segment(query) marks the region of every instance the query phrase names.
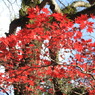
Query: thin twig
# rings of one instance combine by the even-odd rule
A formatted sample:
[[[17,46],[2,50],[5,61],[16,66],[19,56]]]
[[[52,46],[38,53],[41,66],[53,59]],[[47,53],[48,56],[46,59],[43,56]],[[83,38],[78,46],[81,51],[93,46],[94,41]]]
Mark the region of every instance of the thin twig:
[[[8,95],[9,95],[7,91],[0,86],[0,90],[1,89]]]

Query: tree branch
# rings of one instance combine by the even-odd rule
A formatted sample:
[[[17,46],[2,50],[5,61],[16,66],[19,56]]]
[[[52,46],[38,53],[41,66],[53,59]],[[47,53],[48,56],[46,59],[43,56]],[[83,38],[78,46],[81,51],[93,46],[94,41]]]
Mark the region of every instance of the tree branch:
[[[77,7],[91,7],[91,4],[88,3],[83,1],[76,1],[72,3],[71,6],[76,8]]]
[[[12,34],[15,34],[17,26],[18,27],[23,27],[21,28],[25,27],[26,23],[29,21],[29,17],[28,19],[27,16],[28,15],[24,16],[18,19],[13,20],[10,24],[9,29],[9,33],[5,33],[7,37],[8,36]]]
[[[58,13],[62,13],[62,12],[60,8],[55,0],[51,0],[50,5],[50,6],[54,5],[54,12]]]
[[[5,33],[7,37],[8,36],[12,34],[15,34],[16,30],[17,27],[21,27],[21,28],[25,27],[26,24],[29,20],[29,18],[27,18],[28,14],[27,15],[14,20],[10,23],[9,29],[9,33]],[[41,10],[44,6],[45,6],[48,1],[49,3],[49,0],[44,0],[41,2],[42,3],[38,5]]]
[[[29,20],[30,19],[26,17],[28,16],[25,16],[14,20],[10,23],[9,32],[10,33],[6,33],[5,32],[6,36],[12,35],[10,34],[15,34],[17,26],[18,27],[23,27],[21,28],[25,27],[25,25]],[[60,9],[60,8],[55,0],[44,0],[41,2],[42,3],[38,5],[41,10],[44,6],[45,6],[47,2],[50,4],[50,7],[52,11],[58,13],[62,13]],[[88,14],[86,15],[90,16],[90,14],[94,14],[95,16],[95,5],[92,5],[92,6],[88,8],[76,13],[77,14],[68,15],[66,16],[70,17],[70,19],[74,20],[76,17],[81,15],[82,14]],[[89,5],[93,2],[91,1],[95,2],[94,0],[87,0],[91,3],[89,4],[82,1],[77,1],[77,2],[72,4],[73,6],[74,7],[85,6],[85,4],[88,4],[86,6],[91,6]]]
[[[6,89],[3,89],[0,85],[0,90],[1,88],[4,92],[5,93],[7,94],[5,95],[9,95],[7,91],[4,90]]]
[[[95,0],[87,0],[90,4],[94,4],[95,2]]]
[[[41,9],[45,6],[48,1],[49,3],[49,0],[43,0],[39,6],[40,10]]]
[[[95,5],[92,6],[81,11],[76,13],[77,14],[69,15],[67,16],[69,17],[73,20],[77,17],[81,15],[82,14],[87,14],[90,18],[90,14],[91,14],[95,15]]]

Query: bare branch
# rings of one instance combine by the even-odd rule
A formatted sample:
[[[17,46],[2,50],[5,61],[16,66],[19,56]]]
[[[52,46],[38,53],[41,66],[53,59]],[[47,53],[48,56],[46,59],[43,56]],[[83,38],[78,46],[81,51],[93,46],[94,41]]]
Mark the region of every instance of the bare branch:
[[[81,15],[82,14],[87,14],[90,18],[90,14],[91,14],[95,15],[95,5],[94,5],[90,7],[81,11],[76,13],[77,14],[69,15],[68,15],[73,21],[76,17]]]
[[[0,86],[0,90],[1,89],[7,94],[5,95],[9,95],[7,91],[3,88]]]
[[[17,26],[18,27],[23,27],[21,28],[25,27],[25,25],[29,20],[30,19],[26,17],[28,16],[23,16],[25,17],[22,17],[18,19],[13,20],[10,24],[9,29],[9,33],[5,33],[7,37],[8,36],[12,34],[15,34]]]
[[[52,0],[52,4],[53,4],[55,8],[54,7],[54,11],[58,13],[62,13],[61,9],[60,8],[55,0]]]
[[[66,7],[64,3],[63,3],[59,0],[58,1],[65,7]]]
[[[70,5],[76,8],[77,7],[91,7],[91,4],[87,3],[83,1],[78,1],[74,2]]]
[[[39,6],[40,10],[41,9],[45,6],[48,1],[49,3],[49,0],[43,0]]]

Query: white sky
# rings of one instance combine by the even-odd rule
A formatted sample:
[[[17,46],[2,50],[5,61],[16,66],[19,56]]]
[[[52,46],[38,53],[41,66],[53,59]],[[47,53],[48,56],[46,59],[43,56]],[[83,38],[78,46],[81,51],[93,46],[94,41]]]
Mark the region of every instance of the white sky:
[[[3,34],[6,32],[8,32],[9,26],[9,25],[11,21],[12,20],[16,17],[19,11],[20,6],[20,2],[13,2],[16,1],[21,1],[19,0],[11,0],[9,1],[13,4],[12,5],[8,2],[7,1],[7,0],[0,0],[0,37],[5,35]],[[5,1],[5,3],[3,2]],[[6,5],[4,4],[6,3]]]

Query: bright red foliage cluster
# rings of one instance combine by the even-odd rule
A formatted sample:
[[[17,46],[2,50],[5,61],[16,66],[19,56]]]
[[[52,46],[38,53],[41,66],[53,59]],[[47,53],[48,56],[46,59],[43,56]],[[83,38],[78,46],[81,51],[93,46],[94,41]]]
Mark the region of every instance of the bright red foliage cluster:
[[[11,35],[8,37],[4,38],[4,37],[0,38],[0,60],[3,64],[0,64],[5,66],[6,72],[4,73],[5,77],[0,76],[0,82],[2,85],[2,80],[4,84],[8,85],[16,83],[20,84],[21,83],[28,84],[30,85],[25,88],[30,91],[33,91],[35,88],[31,88],[31,86],[36,86],[36,88],[41,90],[45,92],[45,89],[40,87],[40,82],[38,81],[41,81],[47,77],[48,81],[52,82],[52,78],[56,78],[60,79],[64,78],[76,81],[79,85],[83,85],[89,90],[91,94],[89,95],[94,95],[95,89],[95,42],[90,39],[87,39],[83,37],[83,32],[86,31],[86,33],[90,33],[94,32],[93,25],[94,23],[89,21],[87,15],[80,15],[82,16],[76,18],[75,21],[72,21],[65,16],[58,13],[50,14],[49,13],[46,9],[44,9],[40,12],[41,11],[37,8],[33,8],[35,9],[29,9],[29,14],[28,18],[30,18],[30,23],[26,25],[26,27],[16,33],[16,35]],[[62,48],[66,49],[70,49],[70,55],[67,62],[63,62],[58,61],[58,58],[60,59],[62,55],[58,57],[58,53]],[[51,91],[49,92],[52,93],[52,87],[47,91]],[[44,50],[44,53],[40,52]],[[71,80],[69,83],[72,84]],[[38,85],[36,84],[39,83]]]

